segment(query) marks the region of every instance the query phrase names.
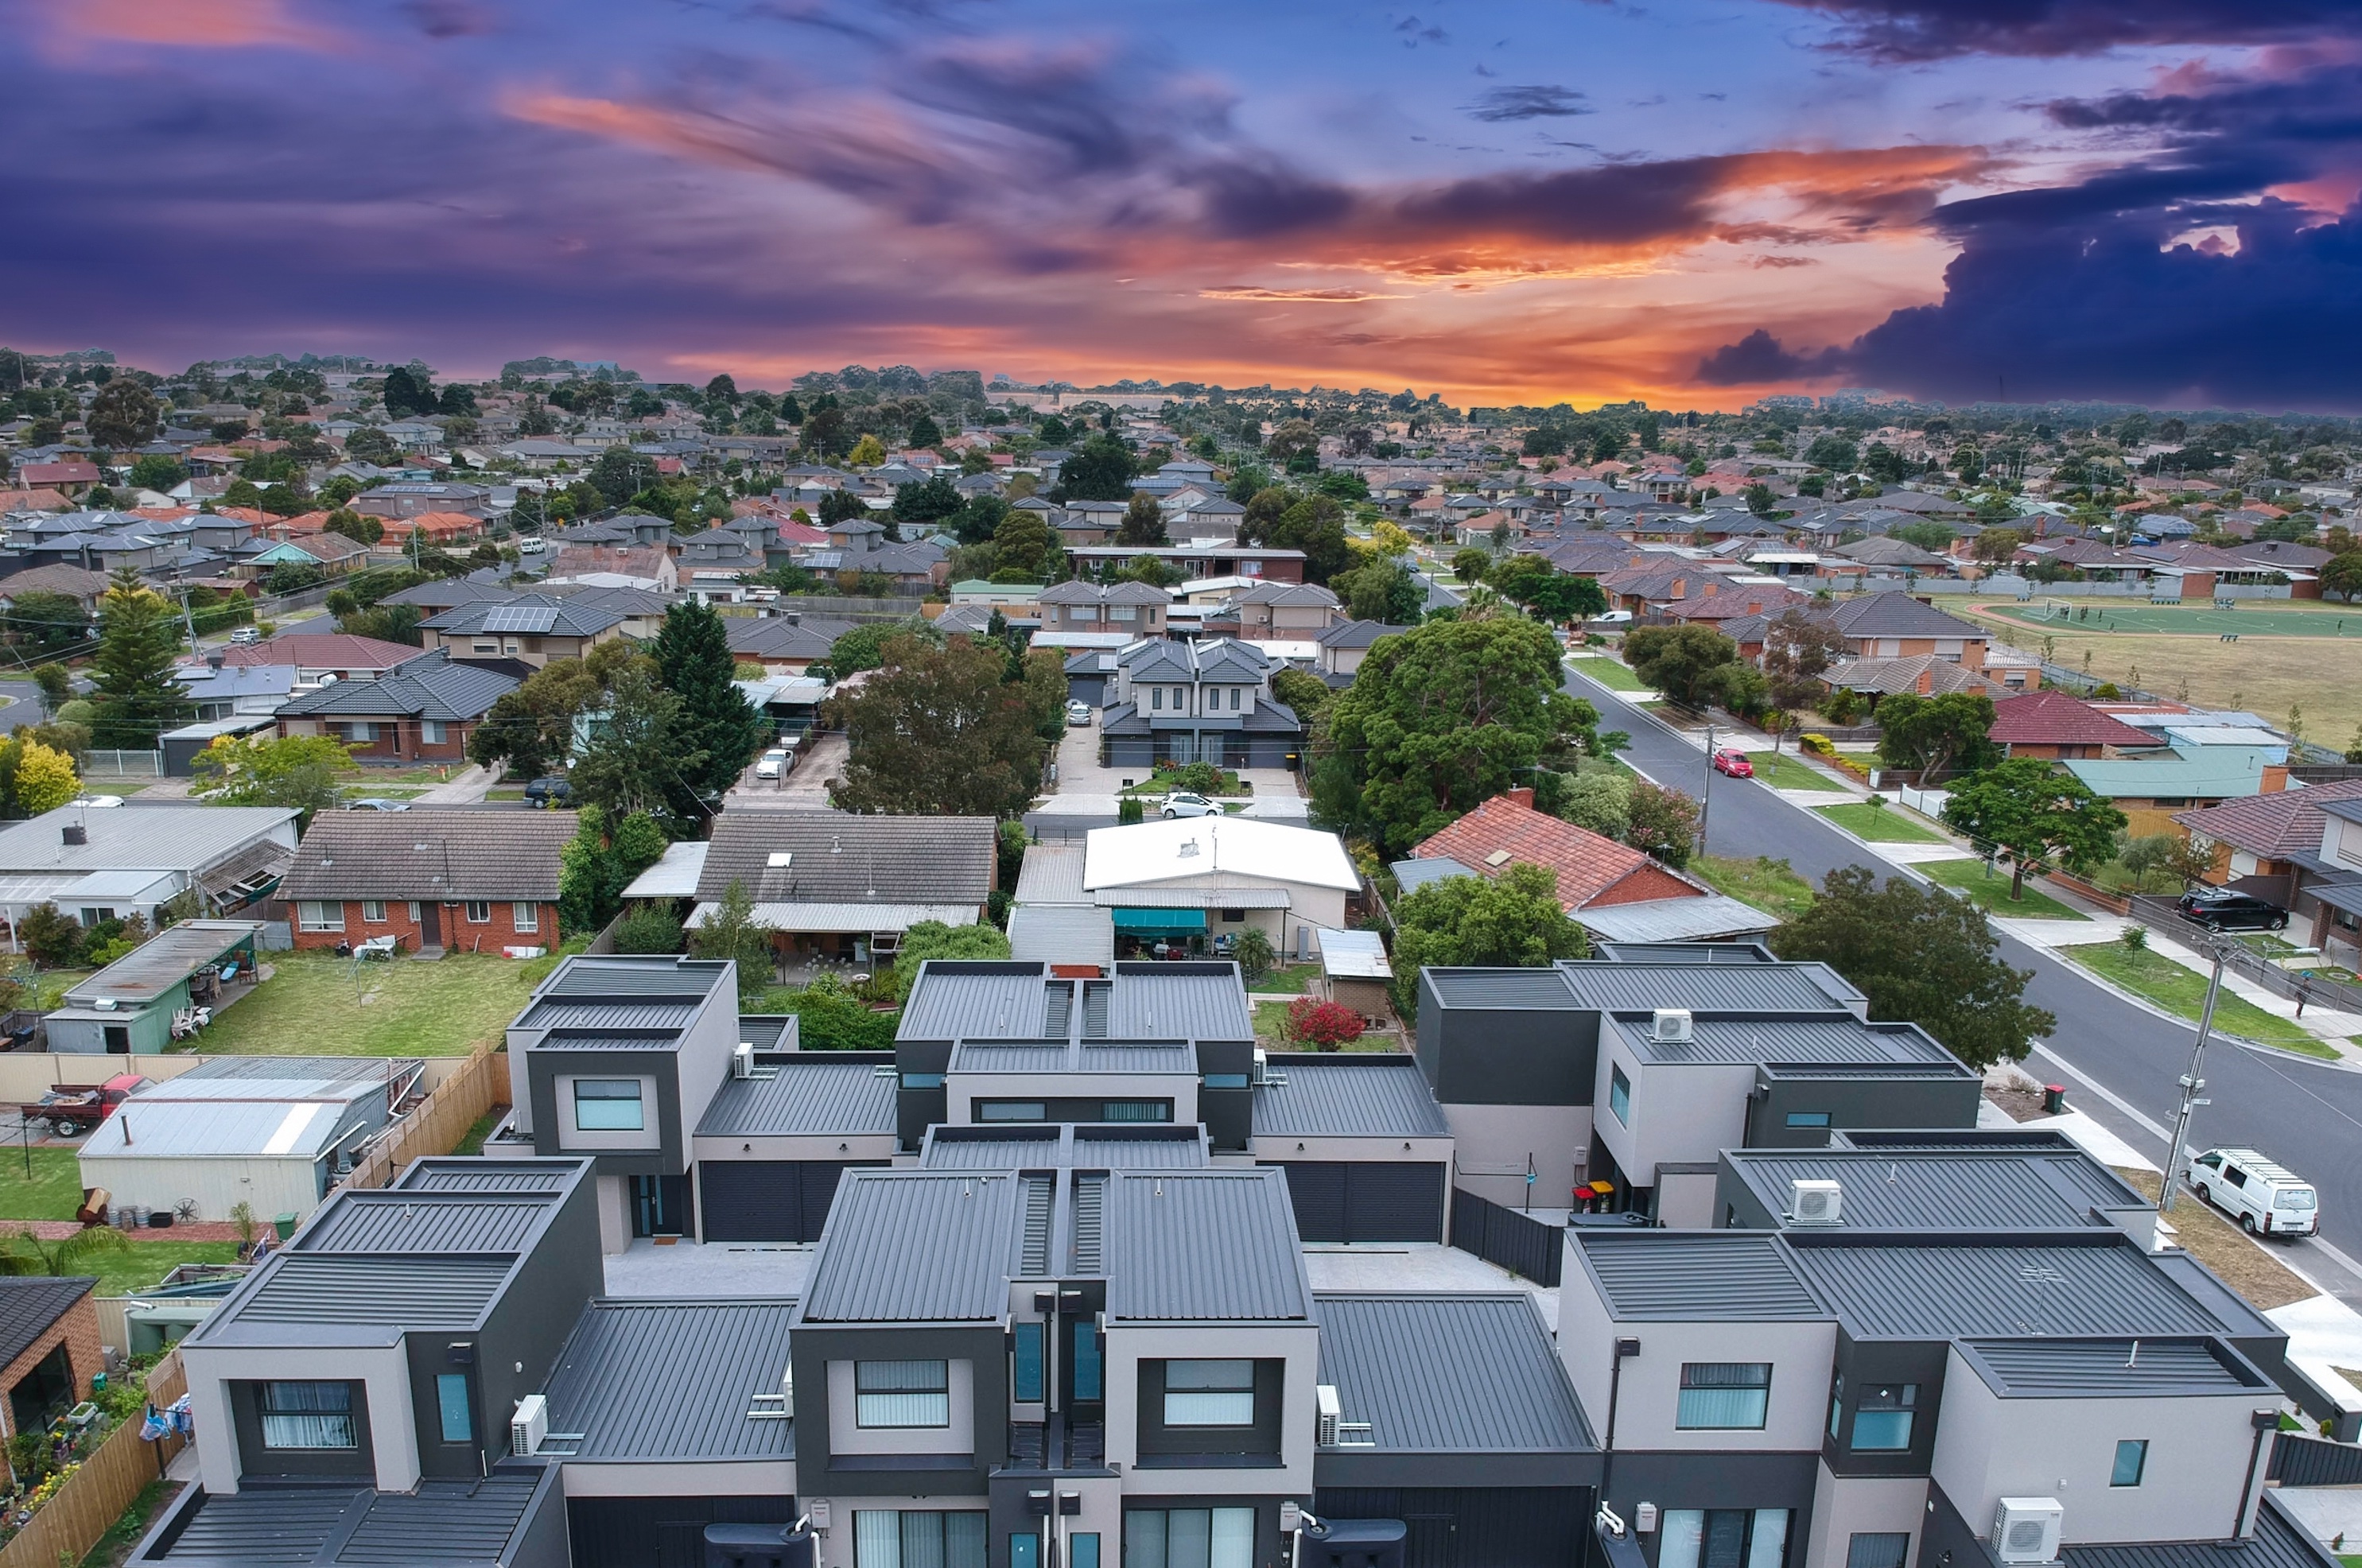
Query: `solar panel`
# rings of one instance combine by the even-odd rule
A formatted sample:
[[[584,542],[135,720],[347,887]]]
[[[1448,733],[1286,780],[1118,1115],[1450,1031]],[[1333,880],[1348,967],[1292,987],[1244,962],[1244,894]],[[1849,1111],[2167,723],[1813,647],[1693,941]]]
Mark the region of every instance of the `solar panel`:
[[[488,611],[483,624],[483,630],[488,633],[528,634],[536,635],[549,633],[556,625],[557,614],[556,608],[542,606],[510,605],[494,607]]]

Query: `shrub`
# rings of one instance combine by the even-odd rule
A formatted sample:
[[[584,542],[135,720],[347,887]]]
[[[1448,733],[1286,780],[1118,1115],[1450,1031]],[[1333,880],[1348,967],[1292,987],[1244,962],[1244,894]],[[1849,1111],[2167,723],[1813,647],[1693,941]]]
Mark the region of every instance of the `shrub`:
[[[1142,801],[1136,797],[1126,796],[1119,803],[1119,825],[1137,824],[1144,822],[1144,809]]]
[[[2147,948],[2148,933],[2145,925],[2134,924],[2126,927],[2121,933],[2119,941],[2129,951],[2136,953],[2144,951]]]
[[[1243,977],[1250,982],[1260,978],[1270,971],[1275,963],[1277,956],[1267,934],[1258,928],[1250,928],[1240,935],[1233,948],[1233,957],[1239,965]]]
[[[62,912],[54,902],[43,902],[28,911],[20,922],[20,933],[26,949],[39,966],[50,968],[73,967],[82,958],[87,936],[79,922]]]
[[[659,955],[681,952],[685,934],[682,923],[671,909],[661,903],[642,903],[625,912],[615,927],[615,950],[618,954]]]
[[[1363,1036],[1363,1025],[1360,1015],[1340,1004],[1302,995],[1287,1005],[1285,1034],[1292,1042],[1311,1044],[1319,1051],[1335,1051]]]
[[[1808,732],[1799,737],[1800,744],[1805,749],[1823,757],[1834,758],[1837,754],[1835,744],[1825,734]]]

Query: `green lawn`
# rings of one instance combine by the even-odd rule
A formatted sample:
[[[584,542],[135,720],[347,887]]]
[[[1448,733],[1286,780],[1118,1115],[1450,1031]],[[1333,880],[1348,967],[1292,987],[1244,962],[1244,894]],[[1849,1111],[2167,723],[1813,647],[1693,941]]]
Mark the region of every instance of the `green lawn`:
[[[183,1263],[235,1263],[238,1243],[235,1242],[196,1242],[134,1241],[124,1252],[105,1254],[91,1261],[86,1271],[98,1275],[97,1296],[117,1296],[155,1286],[172,1268]]]
[[[406,956],[359,965],[325,954],[291,952],[270,955],[272,977],[217,1016],[195,1044],[206,1054],[403,1055],[464,1055],[478,1041],[499,1034],[523,1007],[534,985],[554,966],[549,959],[522,962],[501,957],[456,954],[437,962],[422,962]]]
[[[97,971],[89,968],[46,970],[32,973],[28,965],[17,970],[18,978],[28,986],[29,993],[23,1005],[28,1009],[44,1012],[52,1010],[61,1006],[65,993]]]
[[[81,1202],[82,1187],[76,1151],[69,1148],[39,1147],[0,1147],[0,1220],[72,1220]],[[26,1174],[28,1153],[31,1168],[30,1179]]]
[[[1248,985],[1247,988],[1252,992],[1303,994],[1321,973],[1321,966],[1317,963],[1278,966]]]
[[[1913,867],[1943,886],[1969,896],[1972,901],[1990,912],[2014,918],[2087,921],[2089,917],[2044,893],[2029,877],[2017,901],[2010,899],[2011,875],[2004,869],[1989,876],[1982,862],[1976,859],[1918,864]]]
[[[1741,900],[1785,920],[1803,914],[1813,903],[1816,890],[1784,860],[1760,856],[1750,860],[1702,855],[1692,859],[1684,869],[1723,894]]]
[[[1651,690],[1630,668],[1618,660],[1606,656],[1573,656],[1570,662],[1574,671],[1615,690],[1635,692]]]
[[[2207,977],[2154,952],[2126,948],[2121,942],[2065,946],[2057,951],[2098,975],[2181,1018],[2194,1022],[2202,1010]],[[2214,1026],[2224,1033],[2327,1059],[2337,1059],[2334,1050],[2290,1021],[2264,1010],[2224,989],[2218,999]]]
[[[1863,802],[1815,808],[1817,812],[1867,842],[1943,843],[1942,835],[1918,823],[1895,806],[1876,807]]]
[[[1749,756],[1758,779],[1779,790],[1834,791],[1843,788],[1838,781],[1804,763],[1789,753],[1750,752]]]

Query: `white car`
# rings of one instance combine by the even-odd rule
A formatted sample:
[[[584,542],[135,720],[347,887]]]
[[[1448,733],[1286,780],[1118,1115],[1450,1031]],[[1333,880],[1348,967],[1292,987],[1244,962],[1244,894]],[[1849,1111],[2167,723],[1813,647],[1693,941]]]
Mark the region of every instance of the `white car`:
[[[119,795],[105,794],[95,794],[80,797],[69,802],[72,806],[87,809],[116,808],[125,805],[125,798]]]
[[[1198,817],[1221,813],[1221,808],[1217,804],[1196,793],[1186,791],[1175,791],[1167,796],[1161,813],[1165,818]]]
[[[780,779],[792,766],[791,753],[783,747],[774,747],[763,753],[755,765],[755,777],[758,779]]]
[[[1587,618],[1585,624],[1591,626],[1602,626],[1628,624],[1635,618],[1630,611],[1614,610]]]
[[[521,555],[538,555],[546,552],[547,548],[547,541],[537,536],[526,536],[520,538],[517,547]]]
[[[1066,704],[1066,722],[1070,727],[1087,727],[1091,722],[1093,710],[1089,704],[1078,699]]]
[[[2314,1235],[2318,1232],[2318,1193],[2311,1184],[2257,1151],[2238,1147],[2206,1151],[2186,1164],[2181,1174],[2197,1196],[2236,1220],[2248,1232],[2278,1236]]]

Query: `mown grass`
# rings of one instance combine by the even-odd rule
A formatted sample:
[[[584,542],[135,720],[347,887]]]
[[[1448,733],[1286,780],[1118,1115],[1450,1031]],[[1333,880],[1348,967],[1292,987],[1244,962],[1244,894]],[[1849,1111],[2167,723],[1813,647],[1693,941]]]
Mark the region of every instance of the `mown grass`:
[[[2065,946],[2057,950],[2063,955],[2176,1016],[2194,1022],[2202,1010],[2208,977],[2151,950],[2129,948],[2118,942]],[[2337,1059],[2337,1052],[2291,1021],[2269,1013],[2224,988],[2218,997],[2213,1026],[2224,1033],[2325,1059]]]
[[[1628,692],[1638,692],[1651,690],[1629,668],[1617,659],[1601,655],[1575,655],[1571,658],[1571,667],[1574,671],[1615,690]]]
[[[1987,872],[1984,863],[1976,859],[1917,864],[1913,867],[1936,882],[1965,895],[1988,912],[2011,918],[2088,921],[2089,917],[2041,891],[2029,878],[2016,901],[2010,898],[2011,877],[2007,871]]]
[[[1816,896],[1814,887],[1784,860],[1760,856],[1752,859],[1705,856],[1692,858],[1685,869],[1724,895],[1742,900],[1785,921],[1798,917],[1810,908]]]
[[[494,955],[455,954],[432,963],[408,957],[359,964],[320,952],[291,952],[270,955],[271,977],[215,1017],[193,1045],[207,1054],[413,1056],[465,1055],[480,1041],[498,1035],[522,1009],[535,984],[549,971],[550,960],[519,961]]]
[[[1900,843],[1942,843],[1943,836],[1912,820],[1898,808],[1861,802],[1815,808],[1818,813],[1865,841]]]

